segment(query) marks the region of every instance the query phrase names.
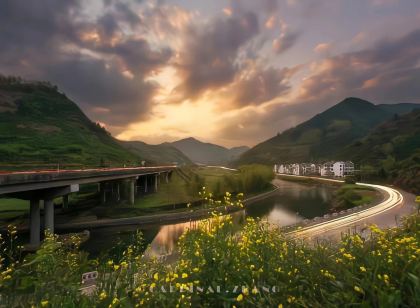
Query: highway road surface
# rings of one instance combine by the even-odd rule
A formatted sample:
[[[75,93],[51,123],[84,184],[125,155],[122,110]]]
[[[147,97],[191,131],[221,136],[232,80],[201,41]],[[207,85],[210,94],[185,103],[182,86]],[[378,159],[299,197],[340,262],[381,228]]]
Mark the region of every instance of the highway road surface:
[[[384,195],[384,199],[377,205],[367,208],[363,208],[356,212],[352,213],[315,224],[289,233],[289,235],[295,238],[310,239],[318,239],[339,240],[344,233],[368,233],[368,225],[376,224],[380,229],[395,227],[400,222],[400,218],[416,211],[417,206],[415,202],[415,197],[414,195],[392,187],[363,183],[356,183],[359,185],[369,186],[379,191]],[[342,182],[344,181],[322,178],[306,177],[325,181]]]

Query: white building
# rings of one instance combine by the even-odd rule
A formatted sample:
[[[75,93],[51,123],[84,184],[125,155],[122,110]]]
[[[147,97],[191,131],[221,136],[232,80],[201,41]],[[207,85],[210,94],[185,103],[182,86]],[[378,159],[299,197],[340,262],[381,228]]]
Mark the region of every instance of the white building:
[[[351,162],[338,161],[338,162],[331,161],[323,164],[305,163],[283,164],[279,164],[274,166],[274,170],[280,174],[306,175],[317,175],[333,177],[342,177],[354,174],[354,164]]]
[[[334,162],[326,162],[321,166],[320,175],[323,176],[334,176]]]
[[[292,174],[297,175],[303,175],[303,168],[302,164],[294,163],[296,164],[292,164]]]
[[[347,175],[351,175],[354,174],[354,165],[353,163],[348,161],[348,162],[339,161],[334,163],[333,168],[334,176],[339,177],[343,177]]]

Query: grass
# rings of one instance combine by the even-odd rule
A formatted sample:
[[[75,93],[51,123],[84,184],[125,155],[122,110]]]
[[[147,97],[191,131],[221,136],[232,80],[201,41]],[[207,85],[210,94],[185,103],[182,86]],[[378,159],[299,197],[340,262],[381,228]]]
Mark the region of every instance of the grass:
[[[171,179],[168,184],[162,179],[158,188],[158,192],[142,196],[136,199],[134,207],[143,209],[148,208],[159,207],[164,205],[184,203],[192,202],[198,199],[198,195],[196,196],[190,196],[187,192],[186,187],[187,183],[176,171],[172,175]]]
[[[0,205],[1,211],[25,211],[29,210],[29,201],[18,199],[4,198],[0,198]]]
[[[375,201],[380,199],[381,194],[373,188],[361,185],[349,184],[344,184],[336,191],[333,203],[333,210],[337,210],[346,209],[362,205],[366,205],[371,204]]]
[[[224,176],[231,175],[235,172],[218,168],[196,167],[182,168],[182,173],[186,174],[187,178],[183,178],[178,172],[174,172],[169,183],[167,183],[162,179],[157,193],[152,193],[138,198],[134,206],[137,208],[149,208],[158,207],[166,205],[193,202],[200,199],[199,195],[194,190],[193,194],[189,192],[188,186],[191,181],[193,181],[193,176],[196,175],[203,179],[203,185],[207,187],[211,192],[218,181],[222,181]]]

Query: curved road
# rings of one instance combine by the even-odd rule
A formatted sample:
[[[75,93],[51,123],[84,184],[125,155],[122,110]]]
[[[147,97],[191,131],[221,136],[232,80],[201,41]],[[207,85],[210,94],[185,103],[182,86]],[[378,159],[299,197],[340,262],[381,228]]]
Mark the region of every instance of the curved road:
[[[357,212],[318,223],[289,233],[293,237],[297,238],[314,239],[324,238],[325,239],[339,239],[343,233],[362,233],[366,231],[368,225],[375,224],[380,228],[389,228],[397,225],[401,217],[408,215],[414,212],[416,208],[415,199],[414,195],[397,189],[385,186],[365,183],[356,183],[359,185],[369,186],[382,192],[385,197],[383,201],[376,205],[368,208],[363,209]],[[345,181],[314,177],[305,177],[318,180],[334,182],[343,182]]]

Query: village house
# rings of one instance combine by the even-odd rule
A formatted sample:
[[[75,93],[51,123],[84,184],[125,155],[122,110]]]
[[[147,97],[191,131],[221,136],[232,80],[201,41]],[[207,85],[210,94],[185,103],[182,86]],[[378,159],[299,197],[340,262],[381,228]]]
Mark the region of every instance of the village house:
[[[331,161],[329,162],[324,163],[321,167],[320,175],[323,176],[334,176],[334,162]]]
[[[342,177],[354,174],[354,164],[349,161],[339,161],[335,162],[331,161],[323,164],[305,163],[281,164],[274,166],[274,171],[280,174],[305,175],[318,175],[330,177]]]

